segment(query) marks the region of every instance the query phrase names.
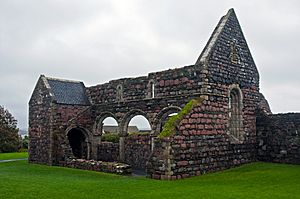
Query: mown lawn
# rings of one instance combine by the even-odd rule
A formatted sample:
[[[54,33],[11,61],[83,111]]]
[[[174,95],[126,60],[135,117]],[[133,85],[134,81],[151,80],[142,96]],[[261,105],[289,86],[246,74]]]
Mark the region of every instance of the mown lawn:
[[[0,163],[0,198],[101,198],[140,198],[144,199],[149,198],[154,199],[159,198],[163,199],[168,198],[173,199],[178,198],[182,199],[189,198],[193,199],[202,198],[280,198],[300,198],[300,166],[294,165],[289,165],[265,163],[254,163],[225,171],[176,181],[162,181],[149,179],[141,177],[127,177],[101,173],[73,169],[30,164],[25,161],[19,161],[15,162]]]
[[[15,152],[11,153],[0,153],[0,160],[15,159],[24,158],[28,158],[28,153],[26,152]]]

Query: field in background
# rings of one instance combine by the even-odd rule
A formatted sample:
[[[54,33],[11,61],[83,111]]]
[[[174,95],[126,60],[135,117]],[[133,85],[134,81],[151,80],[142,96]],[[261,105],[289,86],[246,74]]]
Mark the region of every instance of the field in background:
[[[11,153],[0,153],[0,160],[16,159],[23,158],[28,158],[28,153],[26,152],[15,152]]]

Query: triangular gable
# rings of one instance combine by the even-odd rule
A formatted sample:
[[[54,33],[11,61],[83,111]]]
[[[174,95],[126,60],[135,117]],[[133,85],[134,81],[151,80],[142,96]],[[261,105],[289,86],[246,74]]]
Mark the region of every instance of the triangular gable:
[[[255,64],[246,41],[239,23],[235,13],[233,9],[230,9],[226,15],[222,17],[201,54],[197,60],[196,65],[205,65],[209,68],[217,67],[228,68],[230,81],[227,83],[237,83],[246,84],[246,82],[241,80],[246,76],[248,76],[247,82],[253,82],[250,84],[258,86],[259,80],[259,75]]]

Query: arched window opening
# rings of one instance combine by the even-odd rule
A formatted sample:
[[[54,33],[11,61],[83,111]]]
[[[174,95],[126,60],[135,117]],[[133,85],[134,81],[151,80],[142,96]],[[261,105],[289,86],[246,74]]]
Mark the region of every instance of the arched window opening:
[[[118,124],[116,120],[112,117],[108,117],[104,119],[102,123],[102,134],[104,134],[113,133],[118,134]]]
[[[150,81],[149,83],[150,91],[150,98],[155,98],[155,85],[154,81]]]
[[[229,130],[230,134],[236,139],[241,141],[242,140],[243,140],[242,121],[242,95],[240,89],[236,88],[232,88],[234,89],[231,89],[229,97]]]
[[[117,101],[122,101],[123,99],[123,86],[120,84],[119,84],[116,89],[116,97]]]
[[[178,114],[178,112],[174,112],[174,113],[167,114],[162,118],[160,128],[160,133],[162,131],[164,126],[169,119],[169,118]]]
[[[87,159],[88,157],[88,142],[83,130],[82,130],[78,128],[74,128],[70,130],[67,135],[68,137],[69,143],[72,150],[74,156],[79,159]]]
[[[134,134],[149,134],[151,131],[151,126],[148,120],[144,116],[140,115],[135,115],[137,116],[132,117],[128,124],[127,131],[127,132],[129,135]]]
[[[156,117],[154,124],[155,131],[155,135],[157,135],[162,131],[164,126],[169,119],[169,118],[178,114],[181,110],[181,108],[179,107],[173,106],[169,106],[171,107],[167,107],[162,110],[161,111]]]
[[[103,121],[101,131],[102,129],[102,134],[101,141],[111,142],[115,143],[119,143],[119,129],[118,122],[112,117],[106,117]]]

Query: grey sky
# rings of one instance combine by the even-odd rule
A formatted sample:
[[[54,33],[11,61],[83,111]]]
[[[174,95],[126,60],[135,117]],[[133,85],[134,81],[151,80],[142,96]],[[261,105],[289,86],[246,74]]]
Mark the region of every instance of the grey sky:
[[[283,1],[271,0],[253,0],[249,1],[227,0],[213,0],[209,1],[191,0],[128,0],[124,1],[108,0],[87,0],[83,1],[75,0],[70,1],[58,0],[0,0],[0,103],[10,110],[17,119],[21,128],[27,127],[28,101],[37,80],[40,74],[69,79],[81,80],[88,86],[106,82],[111,79],[144,75],[150,72],[194,64],[213,30],[221,16],[225,14],[229,8],[234,7],[260,73],[261,90],[270,103],[273,112],[283,112],[300,111],[300,77],[300,1],[294,0]]]

